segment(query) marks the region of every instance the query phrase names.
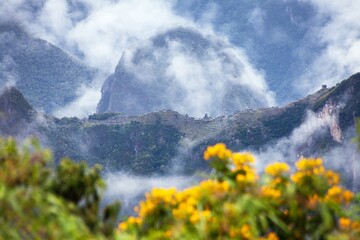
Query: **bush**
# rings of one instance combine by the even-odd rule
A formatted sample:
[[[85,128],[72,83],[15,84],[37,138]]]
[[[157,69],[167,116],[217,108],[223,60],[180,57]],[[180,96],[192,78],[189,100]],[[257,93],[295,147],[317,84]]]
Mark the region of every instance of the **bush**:
[[[118,203],[106,207],[100,217],[99,209],[102,192],[105,186],[100,174],[100,168],[96,166],[90,169],[85,163],[75,163],[68,159],[63,159],[57,167],[53,165],[50,151],[41,149],[36,140],[29,140],[22,149],[18,148],[14,139],[10,138],[6,140],[0,139],[0,239],[101,239],[114,236],[114,230],[119,209]]]
[[[325,169],[321,159],[300,159],[296,164],[296,171],[292,172],[288,164],[277,162],[266,167],[264,175],[260,177],[256,172],[253,166],[254,158],[250,153],[233,153],[223,144],[208,147],[204,154],[204,159],[209,161],[214,170],[213,176],[197,185],[181,191],[174,189],[154,189],[146,194],[146,198],[134,209],[138,215],[129,217],[118,226],[121,239],[268,239],[360,239],[359,196],[341,186],[338,174],[330,170]]]

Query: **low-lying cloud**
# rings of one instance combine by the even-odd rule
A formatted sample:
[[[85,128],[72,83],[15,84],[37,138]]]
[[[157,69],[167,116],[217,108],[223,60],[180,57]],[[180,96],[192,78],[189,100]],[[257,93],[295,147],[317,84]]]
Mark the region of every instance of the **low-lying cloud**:
[[[110,173],[105,176],[105,180],[107,184],[107,190],[105,194],[104,201],[106,202],[121,201],[122,207],[122,215],[131,214],[133,207],[137,205],[144,197],[145,193],[151,191],[152,188],[171,188],[173,187],[179,190],[181,190],[192,185],[195,185],[199,180],[197,177],[181,176],[145,177],[128,175],[124,173],[118,172]]]
[[[216,5],[211,5],[208,15],[203,13],[203,17],[196,21],[189,15],[180,16],[174,9],[177,1],[151,0],[125,0],[121,1],[101,0],[54,0],[32,1],[17,0],[11,2],[7,1],[0,3],[0,8],[3,9],[0,18],[5,19],[11,16],[26,27],[34,35],[47,40],[78,56],[89,65],[97,68],[108,74],[113,72],[121,55],[127,51],[133,51],[150,41],[154,36],[172,29],[179,27],[196,29],[199,33],[215,37],[211,22],[216,13]],[[274,95],[267,89],[264,73],[251,64],[244,50],[232,45],[224,50],[228,56],[241,63],[241,75],[229,76],[235,71],[221,66],[223,60],[210,51],[207,55],[208,59],[199,59],[196,55],[184,54],[183,49],[191,47],[173,41],[169,50],[169,66],[165,74],[179,83],[180,89],[173,92],[171,88],[168,97],[173,93],[173,99],[179,94],[186,95],[183,101],[170,105],[175,110],[197,116],[209,113],[222,114],[221,109],[214,104],[218,98],[222,98],[223,89],[226,82],[222,83],[223,79],[230,79],[234,83],[245,85],[251,90],[257,99],[263,99],[261,106],[275,105]],[[86,96],[81,96],[74,102],[68,106],[68,110],[60,109],[55,112],[59,116],[95,111],[94,104],[85,104],[85,99],[89,99],[88,96],[95,95],[92,88],[90,92],[79,89],[79,93],[87,93]],[[218,92],[208,91],[210,87],[214,89],[218,88]],[[147,69],[145,64],[137,67]],[[142,70],[143,76],[150,74]],[[189,108],[194,102],[198,104]],[[241,100],[237,104],[243,104]]]
[[[263,150],[259,152],[255,153],[257,159],[259,159],[258,163],[258,168],[262,169],[268,164],[275,161],[285,161],[290,163],[293,165],[303,154],[306,158],[308,154],[307,152],[312,146],[319,136],[323,136],[330,131],[329,128],[331,124],[335,119],[337,115],[330,115],[321,117],[313,112],[309,111],[305,120],[300,126],[294,129],[290,136],[282,138],[275,143],[267,147]],[[303,149],[306,152],[302,152]]]
[[[194,26],[193,20],[176,15],[173,11],[173,7],[176,1],[150,0],[125,0],[121,1],[103,0],[53,0],[31,1],[24,0],[10,1],[5,0],[0,3],[1,12],[0,17],[3,20],[11,18],[20,22],[34,35],[49,41],[79,56],[89,65],[100,69],[108,73],[113,71],[123,51],[132,48],[141,42],[145,41],[157,33],[176,26]]]
[[[302,0],[311,4],[315,9],[317,14],[313,21],[313,26],[308,30],[307,41],[309,45],[307,47],[315,56],[310,53],[310,59],[304,59],[309,62],[308,67],[303,74],[294,84],[299,89],[308,93],[320,88],[322,84],[334,85],[340,81],[355,73],[360,71],[360,26],[359,22],[360,16],[360,2],[349,0],[340,1],[324,0]],[[319,49],[314,52],[314,46]]]
[[[273,93],[268,89],[263,72],[256,69],[250,62],[246,54],[243,50],[232,45],[225,39],[216,37],[212,35],[204,35],[194,29],[182,28],[176,28],[156,36],[151,42],[124,54],[113,79],[109,79],[109,82],[113,81],[107,90],[112,94],[108,108],[100,111],[118,111],[130,114],[142,114],[163,109],[170,109],[178,111],[183,114],[188,114],[195,117],[202,117],[206,114],[214,117],[233,113],[242,109],[269,106],[275,105],[275,98]],[[136,88],[130,95],[126,93]]]
[[[56,117],[71,117],[75,116],[80,118],[84,118],[94,113],[94,109],[96,109],[96,107],[100,99],[101,95],[99,91],[99,86],[94,83],[94,85],[90,86],[83,86],[78,89],[78,93],[77,94],[78,96],[74,101],[67,105],[61,108],[54,111],[53,114]]]

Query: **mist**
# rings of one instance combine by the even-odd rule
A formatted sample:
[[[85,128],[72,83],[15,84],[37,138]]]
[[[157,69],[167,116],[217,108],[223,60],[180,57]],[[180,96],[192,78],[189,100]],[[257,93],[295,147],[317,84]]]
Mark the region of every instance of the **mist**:
[[[273,106],[277,104],[276,94],[268,86],[267,67],[252,60],[261,57],[261,52],[253,51],[256,46],[257,38],[264,38],[266,33],[272,33],[268,40],[277,46],[291,40],[285,30],[268,19],[271,10],[258,3],[248,10],[248,14],[244,18],[256,33],[247,41],[234,44],[228,39],[233,39],[233,34],[247,34],[247,32],[233,33],[230,26],[238,23],[234,19],[230,22],[216,21],[223,15],[221,3],[207,3],[197,16],[185,7],[184,11],[177,11],[178,0],[124,0],[120,1],[104,0],[16,0],[0,2],[0,21],[17,21],[32,35],[46,40],[107,75],[113,73],[120,58],[127,51],[133,52],[150,42],[152,38],[172,29],[180,27],[194,29],[206,37],[221,39],[229,43],[225,51],[234,58],[237,66],[242,66],[239,73],[229,68],[220,56],[210,52],[203,58],[185,53],[181,42],[172,42],[165,74],[167,78],[174,79],[176,83],[164,101],[173,101],[170,107],[174,110],[196,116],[202,116],[206,113],[216,116],[223,114],[215,99],[229,98],[223,89],[236,81],[238,85],[245,86],[250,90],[250,96],[262,101],[263,106]],[[336,4],[329,0],[303,0],[301,4],[308,4],[315,13],[306,21],[298,23],[301,16],[295,16],[291,8],[287,8],[290,23],[296,28],[304,28],[303,35],[290,54],[297,59],[301,59],[302,65],[293,67],[305,69],[296,72],[296,76],[279,85],[285,84],[300,96],[318,89],[323,84],[333,85],[346,76],[359,71],[360,60],[358,56],[360,27],[358,23],[359,15],[359,2],[348,0]],[[57,116],[83,116],[96,111],[96,101],[100,96],[94,92],[101,92],[101,84],[78,88],[79,96],[74,102],[61,109],[53,109]],[[179,104],[173,99],[180,94],[186,95]],[[243,99],[235,99],[240,110],[244,106]],[[208,86],[219,90],[215,93]],[[147,70],[142,72],[146,74],[152,74]],[[9,84],[17,80],[9,79]],[[147,65],[141,65],[137,69],[141,68]],[[155,69],[162,66],[155,65]],[[273,83],[277,79],[270,79]],[[283,56],[271,56],[277,58]],[[189,2],[188,8],[192,6]],[[102,82],[106,79],[104,75]]]
[[[107,187],[104,198],[104,203],[116,201],[120,201],[122,206],[121,215],[133,214],[133,209],[144,197],[145,193],[151,191],[152,188],[169,188],[174,187],[178,190],[182,190],[187,187],[197,184],[199,181],[199,177],[180,176],[176,175],[172,176],[147,177],[135,176],[127,174],[120,172],[111,172],[113,173],[108,173],[104,176]]]
[[[263,72],[257,69],[250,61],[244,50],[237,47],[228,42],[227,39],[217,37],[213,35],[205,35],[195,29],[183,28],[176,28],[158,35],[150,40],[151,42],[133,50],[129,50],[124,53],[116,69],[115,74],[108,79],[102,91],[110,95],[110,100],[101,104],[100,112],[123,112],[129,114],[139,115],[164,109],[169,109],[198,118],[202,117],[206,114],[213,117],[231,114],[241,109],[276,106],[275,96],[273,92],[269,90]]]

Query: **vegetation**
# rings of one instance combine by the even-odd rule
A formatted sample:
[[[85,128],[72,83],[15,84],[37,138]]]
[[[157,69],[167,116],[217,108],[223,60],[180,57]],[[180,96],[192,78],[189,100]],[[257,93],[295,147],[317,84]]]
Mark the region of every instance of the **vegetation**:
[[[51,153],[47,150],[41,150],[37,141],[32,140],[19,149],[14,139],[10,138],[6,140],[0,138],[0,235],[2,239],[102,239],[114,237],[114,228],[119,208],[118,203],[106,206],[100,215],[99,211],[102,192],[105,186],[100,174],[100,168],[96,166],[90,169],[85,163],[75,163],[68,159],[63,159],[56,168],[52,163]]]
[[[324,168],[321,159],[301,159],[296,164],[296,171],[292,172],[288,164],[277,162],[266,167],[263,177],[258,176],[253,166],[254,158],[250,153],[233,153],[223,144],[208,147],[204,154],[204,159],[209,161],[214,169],[214,173],[211,179],[203,181],[197,185],[181,191],[174,189],[153,189],[135,209],[137,216],[129,218],[118,225],[121,238],[126,239],[270,239],[358,239],[360,235],[360,223],[359,210],[360,196],[355,196],[353,192],[345,189],[340,185],[338,174]]]
[[[198,185],[179,191],[174,188],[168,189],[155,188],[145,195],[145,199],[135,208],[136,216],[131,216],[120,222],[116,229],[116,219],[119,209],[119,203],[105,206],[103,212],[99,211],[102,192],[105,186],[100,174],[99,166],[89,167],[84,163],[75,163],[68,159],[62,159],[56,167],[53,163],[51,153],[47,150],[42,150],[36,140],[30,140],[20,149],[13,138],[0,140],[0,236],[6,239],[162,239],[260,239],[264,240],[289,239],[334,239],[347,240],[360,238],[360,196],[341,186],[339,174],[324,168],[321,159],[301,159],[297,162],[295,171],[286,163],[276,162],[266,167],[261,177],[254,167],[254,157],[249,153],[238,153],[230,151],[224,144],[217,144],[206,149],[203,156],[210,164],[214,170],[209,179],[201,181]],[[356,139],[360,145],[360,119],[357,123],[358,135]]]

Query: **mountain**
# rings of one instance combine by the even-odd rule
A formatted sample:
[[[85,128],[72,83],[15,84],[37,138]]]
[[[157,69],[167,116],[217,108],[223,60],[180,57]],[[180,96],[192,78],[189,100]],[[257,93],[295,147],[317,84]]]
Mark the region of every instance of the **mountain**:
[[[19,135],[22,129],[24,129],[24,125],[28,125],[35,120],[37,114],[35,110],[26,100],[20,91],[15,88],[11,87],[10,88],[6,88],[0,97],[0,127],[2,135]]]
[[[107,78],[102,88],[102,97],[97,109],[97,113],[112,112],[119,112],[129,115],[139,115],[166,109],[175,109],[184,114],[201,117],[207,114],[211,116],[227,115],[241,109],[262,107],[274,104],[272,94],[267,88],[261,74],[253,69],[242,52],[223,39],[219,39],[199,32],[192,29],[181,27],[169,30],[154,37],[146,44],[132,51],[125,52],[121,58],[113,74]]]
[[[0,23],[0,84],[3,86],[15,85],[35,108],[39,109],[47,113],[51,113],[58,108],[63,107],[74,100],[77,96],[77,91],[81,85],[91,83],[96,74],[96,71],[86,66],[78,60],[46,41],[40,39],[34,38],[24,30],[17,23]]]
[[[31,114],[19,114],[33,112],[32,108],[26,103],[17,90],[11,89],[3,94],[0,98],[2,115],[11,122],[11,113],[18,112],[16,120],[30,122],[38,135],[43,138],[42,142],[53,150],[57,160],[66,155],[76,160],[87,160],[90,164],[100,163],[105,167],[105,171],[121,171],[141,175],[164,175],[176,173],[191,174],[199,170],[208,170],[207,162],[203,161],[201,154],[208,145],[218,142],[224,142],[232,149],[236,151],[250,150],[263,157],[267,150],[271,158],[278,157],[277,151],[281,151],[282,155],[281,160],[295,161],[300,155],[309,156],[321,156],[337,148],[345,146],[354,134],[354,119],[360,116],[360,72],[330,88],[324,87],[315,93],[283,107],[254,109],[244,110],[231,115],[214,118],[206,117],[198,119],[169,110],[164,110],[139,116],[130,116],[120,113],[110,113],[94,114],[85,119],[71,118],[58,119],[46,115],[41,122]],[[5,134],[14,133],[1,123],[1,131]],[[342,156],[343,167],[349,166],[345,162],[350,160]],[[14,107],[7,107],[7,102],[14,103]],[[12,101],[18,97],[21,101]]]

